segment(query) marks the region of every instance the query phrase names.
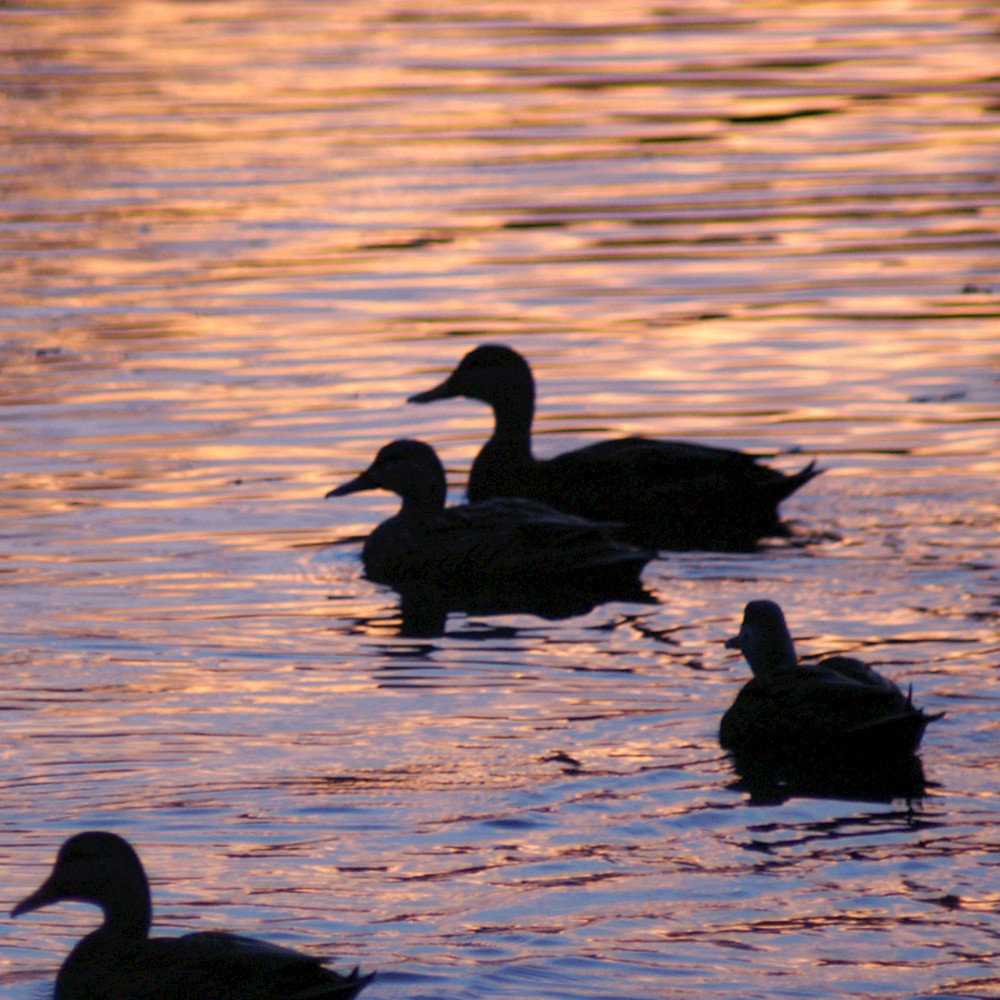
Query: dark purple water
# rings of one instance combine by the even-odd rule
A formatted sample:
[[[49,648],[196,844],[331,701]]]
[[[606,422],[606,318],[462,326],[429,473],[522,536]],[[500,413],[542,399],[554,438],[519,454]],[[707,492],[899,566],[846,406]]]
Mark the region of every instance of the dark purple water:
[[[738,997],[1000,996],[1000,870],[998,862],[1000,598],[998,172],[997,9],[976,0],[850,3],[439,2],[430,9],[387,2],[9,4],[1,13],[0,400],[5,557],[0,565],[3,851],[6,909],[40,883],[63,837],[82,828],[112,828],[132,839],[147,864],[163,930],[228,927],[381,972],[365,997],[429,1000]],[[813,544],[747,555],[665,554],[644,575],[659,605],[608,604],[572,620],[452,615],[442,639],[401,640],[395,594],[361,579],[358,544],[322,545],[365,533],[396,506],[381,493],[322,500],[395,436],[433,442],[450,470],[454,499],[491,422],[484,406],[466,401],[407,407],[405,396],[434,384],[473,344],[506,341],[530,356],[539,384],[538,453],[632,432],[746,447],[790,471],[816,456],[827,471],[784,506]],[[749,673],[723,645],[750,597],[780,600],[803,653],[856,652],[945,716],[924,738],[925,799],[872,802],[794,796],[782,804],[754,805],[715,741],[719,717]],[[0,992],[12,998],[36,997],[97,912],[63,905],[4,924]]]

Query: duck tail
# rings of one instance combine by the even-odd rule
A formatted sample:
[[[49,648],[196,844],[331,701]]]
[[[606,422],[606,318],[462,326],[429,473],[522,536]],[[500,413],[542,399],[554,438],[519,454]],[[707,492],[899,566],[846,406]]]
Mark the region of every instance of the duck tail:
[[[776,484],[777,488],[775,499],[776,504],[789,496],[825,470],[817,468],[815,459],[796,473],[785,476]]]
[[[914,705],[912,695],[913,693],[912,682],[908,687],[906,699],[906,705],[909,710],[917,712],[925,720],[925,725],[931,722],[939,720],[945,716],[947,712],[943,711],[932,713],[928,713],[921,709],[916,709]]]
[[[376,977],[374,972],[361,976],[360,968],[356,966],[347,976],[341,976],[341,982],[337,984],[331,992],[322,994],[323,999],[329,996],[332,1000],[352,1000]]]

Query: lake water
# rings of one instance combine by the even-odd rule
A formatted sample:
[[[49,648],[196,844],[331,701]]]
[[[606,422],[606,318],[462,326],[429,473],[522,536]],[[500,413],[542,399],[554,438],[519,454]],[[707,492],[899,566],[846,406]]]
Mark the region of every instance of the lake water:
[[[689,997],[1000,996],[1000,543],[1000,176],[999,9],[978,0],[582,2],[475,0],[416,5],[391,0],[36,3],[1,9],[0,422],[4,508],[0,648],[0,824],[6,910],[41,882],[63,837],[85,828],[113,828],[135,843],[152,877],[157,923],[166,931],[228,927],[380,972],[365,998],[642,1000]],[[396,508],[387,494],[322,499],[396,436],[419,436],[439,448],[458,502],[468,466],[491,427],[487,408],[466,399],[414,408],[404,398],[435,383],[477,342],[507,342],[530,357],[540,388],[535,444],[540,455],[631,432],[752,449],[788,471],[815,457],[827,471],[783,505],[808,546],[773,545],[754,555],[662,554],[643,574],[657,605],[605,604],[578,618],[450,616],[442,638],[402,639],[396,595],[361,578],[358,539]],[[856,652],[947,717],[928,728],[922,751],[927,796],[877,802],[798,795],[759,805],[716,744],[718,720],[749,672],[722,644],[753,597],[780,601],[802,653]],[[5,998],[41,997],[70,946],[96,923],[93,909],[65,904],[1,924],[0,991]]]

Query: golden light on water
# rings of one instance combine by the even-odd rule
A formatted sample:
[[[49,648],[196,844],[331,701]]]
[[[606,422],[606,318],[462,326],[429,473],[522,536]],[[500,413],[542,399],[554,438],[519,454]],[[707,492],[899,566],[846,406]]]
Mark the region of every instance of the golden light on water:
[[[63,836],[87,826],[120,829],[141,848],[165,931],[225,926],[381,972],[366,996],[645,997],[982,993],[994,989],[995,665],[997,658],[997,201],[996,12],[973,2],[790,3],[657,5],[641,2],[442,3],[423,11],[386,1],[41,4],[4,10],[0,335],[5,556],[1,562],[4,854],[10,905],[37,885]],[[662,554],[643,575],[658,604],[607,604],[570,619],[449,614],[444,637],[405,637],[397,595],[363,578],[358,540],[398,507],[387,494],[322,498],[397,436],[431,441],[447,467],[453,503],[492,421],[486,406],[466,399],[412,407],[404,399],[438,382],[474,344],[508,342],[530,358],[537,382],[536,452],[544,455],[630,433],[742,447],[789,471],[815,458],[827,471],[783,505],[804,544],[774,545],[755,555]],[[719,717],[749,673],[723,645],[752,596],[780,600],[803,655],[840,651],[869,660],[944,718],[927,729],[923,759],[931,790],[920,802],[793,797],[756,805],[716,742]],[[11,924],[0,966],[0,990],[20,998],[38,989],[97,915],[63,906]]]

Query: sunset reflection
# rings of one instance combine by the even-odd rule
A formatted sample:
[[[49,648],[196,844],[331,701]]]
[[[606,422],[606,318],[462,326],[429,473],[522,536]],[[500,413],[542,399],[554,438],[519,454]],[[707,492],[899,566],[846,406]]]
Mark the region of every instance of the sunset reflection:
[[[116,829],[137,846],[150,872],[163,933],[226,927],[380,971],[363,997],[612,998],[977,994],[995,993],[998,601],[998,264],[996,10],[969,0],[853,3],[655,4],[640,0],[438,3],[427,9],[390,0],[71,3],[3,7],[0,339],[4,506],[2,746],[8,908],[34,888],[64,837],[83,829]],[[521,608],[495,615],[448,607],[440,628],[407,634],[398,594],[364,578],[361,542],[399,503],[376,493],[339,505],[323,498],[393,438],[422,438],[442,456],[454,504],[493,422],[486,405],[462,398],[423,408],[406,404],[480,343],[507,343],[530,359],[538,387],[534,449],[543,457],[631,433],[738,448],[788,472],[815,458],[825,472],[782,506],[795,532],[752,553],[662,552],[642,576],[657,602],[608,601],[555,621]],[[872,797],[750,778],[718,747],[719,718],[750,674],[724,643],[749,598],[780,600],[804,657],[857,653],[943,718],[925,735],[917,784]],[[0,993],[35,997],[95,917],[69,906],[7,927]]]

